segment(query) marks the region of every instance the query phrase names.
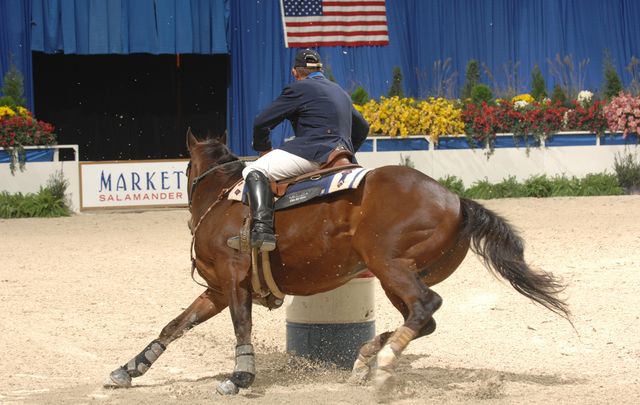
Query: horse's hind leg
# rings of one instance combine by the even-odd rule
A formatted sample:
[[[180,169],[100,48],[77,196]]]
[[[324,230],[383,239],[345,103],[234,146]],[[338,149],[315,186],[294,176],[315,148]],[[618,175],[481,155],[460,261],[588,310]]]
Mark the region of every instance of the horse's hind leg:
[[[402,351],[407,347],[410,341],[422,334],[427,334],[435,328],[433,317],[434,312],[441,306],[442,300],[440,296],[429,288],[412,270],[415,266],[412,260],[399,258],[393,259],[380,258],[374,262],[368,263],[368,267],[379,279],[382,287],[392,302],[401,312],[405,318],[405,322],[391,335],[376,356],[377,367],[375,377],[376,390],[380,393],[388,388],[390,380]]]
[[[355,361],[349,381],[350,384],[363,384],[369,377],[372,365],[378,353],[386,343],[392,333],[387,331],[376,336],[371,340],[363,344],[358,351],[358,355]]]
[[[354,384],[363,384],[369,378],[372,366],[375,360],[377,355],[391,337],[393,333],[388,331],[375,336],[375,338],[363,344],[360,348],[352,370],[352,374],[349,379],[349,383]],[[428,335],[434,332],[436,328],[436,323],[433,317],[418,333],[414,339]],[[397,309],[402,313],[405,320],[408,318],[408,310],[402,301],[391,295],[389,298]]]
[[[125,364],[112,372],[108,381],[104,386],[111,387],[118,387],[127,388],[131,386],[131,379],[143,375],[159,357],[170,343],[180,337],[187,331],[199,324],[209,319],[227,307],[221,299],[217,298],[213,290],[207,289],[184,311],[177,317],[167,324],[162,330],[158,338],[154,340],[137,355]]]

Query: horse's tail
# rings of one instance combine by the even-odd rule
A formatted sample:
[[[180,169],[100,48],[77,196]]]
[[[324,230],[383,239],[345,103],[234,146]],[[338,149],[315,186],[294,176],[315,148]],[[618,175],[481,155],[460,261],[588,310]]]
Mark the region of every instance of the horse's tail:
[[[462,235],[470,238],[472,251],[481,257],[486,267],[496,272],[505,279],[520,293],[570,321],[570,312],[567,304],[558,296],[566,287],[551,274],[543,271],[533,271],[524,260],[524,244],[522,239],[505,219],[474,201],[460,197],[463,219],[463,226]]]

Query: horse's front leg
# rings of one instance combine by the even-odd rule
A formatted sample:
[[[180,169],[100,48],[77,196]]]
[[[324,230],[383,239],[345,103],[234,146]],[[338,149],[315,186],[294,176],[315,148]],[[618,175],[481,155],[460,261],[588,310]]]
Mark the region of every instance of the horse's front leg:
[[[235,367],[231,376],[219,384],[217,388],[217,392],[222,395],[233,395],[238,393],[240,388],[248,388],[253,382],[255,378],[255,359],[253,347],[251,343],[252,321],[252,298],[248,279],[238,284],[231,290],[229,303],[229,307],[237,341],[235,352]]]
[[[214,290],[207,289],[184,311],[163,328],[158,338],[154,340],[143,350],[136,356],[122,366],[111,372],[109,379],[105,384],[106,387],[119,388],[126,388],[130,387],[132,378],[138,377],[146,373],[151,366],[166,349],[169,344],[184,334],[188,330],[209,319],[223,310],[227,306],[223,299],[212,291]]]

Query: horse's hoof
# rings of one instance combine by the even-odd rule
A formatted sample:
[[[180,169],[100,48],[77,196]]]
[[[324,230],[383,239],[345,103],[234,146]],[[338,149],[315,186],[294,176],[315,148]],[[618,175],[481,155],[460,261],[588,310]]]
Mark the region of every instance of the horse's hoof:
[[[219,384],[217,387],[216,391],[221,395],[235,395],[239,393],[239,388],[231,380],[227,379]]]
[[[375,376],[375,387],[376,397],[379,402],[386,402],[390,400],[390,396],[392,389],[395,384],[395,379],[393,373],[389,371],[382,369],[377,369]]]
[[[351,385],[364,385],[367,381],[370,375],[370,368],[366,366],[362,367],[354,368],[347,382]]]
[[[104,387],[109,388],[130,388],[132,384],[131,381],[132,381],[131,377],[123,367],[117,369],[110,373],[109,379],[105,382]]]

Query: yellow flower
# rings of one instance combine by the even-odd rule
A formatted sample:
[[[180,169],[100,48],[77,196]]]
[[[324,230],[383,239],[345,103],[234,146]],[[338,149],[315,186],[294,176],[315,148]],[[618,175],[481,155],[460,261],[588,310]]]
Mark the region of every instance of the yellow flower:
[[[18,106],[17,109],[17,113],[22,116],[25,117],[31,116],[31,113],[25,108],[21,106]]]
[[[0,106],[0,118],[5,117],[3,116],[8,116],[10,117],[15,115],[16,114],[14,110],[7,106]]]
[[[535,101],[533,97],[529,94],[525,93],[526,94],[521,94],[514,97],[513,97],[511,101],[514,103],[517,101],[524,101],[527,103],[531,103]]]

